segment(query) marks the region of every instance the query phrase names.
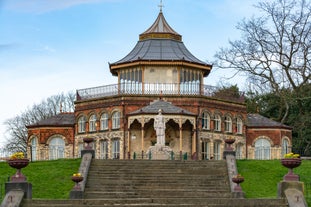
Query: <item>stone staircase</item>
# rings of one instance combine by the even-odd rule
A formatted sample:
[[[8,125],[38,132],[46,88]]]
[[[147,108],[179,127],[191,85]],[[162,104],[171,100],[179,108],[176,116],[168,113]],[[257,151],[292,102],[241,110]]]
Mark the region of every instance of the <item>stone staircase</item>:
[[[47,206],[62,207],[75,207],[90,206],[94,207],[107,206],[129,206],[142,207],[165,206],[169,207],[174,206],[191,206],[226,207],[230,206],[235,207],[284,207],[288,205],[284,199],[240,199],[232,198],[228,176],[226,162],[222,161],[160,161],[138,160],[97,160],[93,159],[89,171],[89,173],[85,188],[84,199],[70,200],[23,200],[22,207],[43,207]]]

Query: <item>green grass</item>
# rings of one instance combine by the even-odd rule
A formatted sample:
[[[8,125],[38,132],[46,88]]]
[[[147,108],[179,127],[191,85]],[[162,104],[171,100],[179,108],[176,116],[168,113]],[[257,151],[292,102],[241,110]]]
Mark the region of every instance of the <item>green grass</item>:
[[[32,193],[32,198],[58,199],[65,199],[69,198],[69,194],[74,184],[71,180],[72,174],[78,172],[79,167],[81,159],[60,159],[62,160],[40,161],[30,163],[26,168],[22,169],[22,173],[27,177],[27,181],[31,183],[33,192]],[[0,182],[2,185],[1,193],[2,199],[4,196],[4,183],[7,182],[9,176],[15,175],[16,170],[12,168],[5,162],[0,162]]]
[[[69,198],[69,194],[74,184],[71,180],[71,174],[78,172],[81,159],[62,159],[64,160],[44,161],[39,161],[31,163],[25,168],[21,170],[33,187],[33,198],[58,199],[65,199]],[[282,181],[283,177],[287,172],[287,169],[281,165],[280,160],[269,160],[265,161],[251,160],[238,160],[237,163],[239,173],[246,179],[242,184],[243,191],[244,191],[247,198],[277,198],[277,184]],[[301,166],[293,170],[295,173],[300,175],[301,181],[305,183],[305,194],[309,205],[311,206],[311,160],[303,160]],[[10,168],[6,162],[0,162],[0,175],[1,193],[2,199],[4,194],[4,184],[8,179],[8,177],[13,175],[16,169]]]
[[[277,184],[283,180],[283,176],[288,172],[287,168],[283,167],[280,162],[280,160],[238,160],[237,163],[238,171],[245,179],[241,186],[247,198],[277,198]],[[294,173],[300,175],[300,181],[305,182],[305,197],[309,205],[311,206],[311,160],[303,160],[301,165],[297,168],[294,169]]]

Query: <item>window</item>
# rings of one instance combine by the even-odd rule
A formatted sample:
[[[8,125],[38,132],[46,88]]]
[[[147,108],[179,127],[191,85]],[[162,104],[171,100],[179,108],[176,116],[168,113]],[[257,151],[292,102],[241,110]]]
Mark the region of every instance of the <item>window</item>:
[[[108,140],[104,140],[103,142],[102,140],[100,147],[101,145],[100,154],[101,159],[108,159]]]
[[[225,121],[224,119],[225,125],[225,132],[227,132],[231,133],[232,131],[232,120],[230,116],[225,116]]]
[[[221,157],[220,154],[221,156],[220,149],[220,142],[214,142],[214,159],[216,160],[220,160],[221,158]]]
[[[210,128],[210,116],[207,112],[203,112],[202,117],[202,129],[209,130]]]
[[[96,117],[93,113],[93,116],[92,114],[89,120],[89,131],[92,132],[96,131]]]
[[[49,144],[49,159],[51,160],[55,159],[64,158],[65,150],[65,144],[64,140],[60,137],[54,137],[56,138],[52,138]]]
[[[120,157],[120,140],[118,139],[114,139],[112,142],[112,158],[115,159],[119,159]]]
[[[203,160],[207,160],[211,159],[210,144],[210,142],[209,141],[205,141],[203,142],[202,143],[202,158]]]
[[[242,155],[243,151],[243,144],[240,144],[240,143],[236,145],[236,159],[242,159],[243,157],[243,153]]]
[[[255,159],[261,160],[265,160],[270,159],[270,147],[271,147],[270,143],[267,139],[262,138],[258,139],[255,143]]]
[[[284,155],[292,151],[290,149],[289,146],[289,141],[288,140],[284,138],[282,141],[282,157],[283,159]]]
[[[31,149],[30,147],[31,151],[31,159],[32,161],[36,161],[37,159],[38,142],[38,138],[36,137],[35,137],[31,140]]]
[[[214,119],[215,123],[215,126],[214,127],[215,131],[221,131],[221,119],[219,115],[215,115],[215,121]]]
[[[236,127],[237,131],[235,132],[238,134],[242,134],[243,132],[243,123],[241,119],[239,118],[237,118],[237,123]]]
[[[120,112],[116,111],[118,112],[114,112],[112,115],[112,129],[116,129],[120,128]]]
[[[108,128],[108,115],[109,114],[106,113],[102,114],[100,121],[100,130],[107,130]]]
[[[85,118],[84,116],[81,116],[78,121],[78,133],[84,133],[86,128],[86,124],[84,123],[86,123]]]

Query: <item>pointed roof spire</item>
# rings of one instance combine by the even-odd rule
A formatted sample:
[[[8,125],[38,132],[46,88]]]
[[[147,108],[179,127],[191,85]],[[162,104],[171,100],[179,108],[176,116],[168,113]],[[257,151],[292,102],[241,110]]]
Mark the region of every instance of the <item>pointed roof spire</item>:
[[[160,11],[157,18],[153,24],[144,32],[139,36],[140,40],[151,39],[172,39],[176,40],[181,41],[182,39],[181,35],[179,34],[173,29],[170,26],[167,22],[162,12],[162,6],[163,8],[162,0],[159,6],[160,7]]]
[[[161,0],[159,5],[158,6],[160,9],[160,13],[162,13],[162,9],[164,6],[162,2],[162,0]]]

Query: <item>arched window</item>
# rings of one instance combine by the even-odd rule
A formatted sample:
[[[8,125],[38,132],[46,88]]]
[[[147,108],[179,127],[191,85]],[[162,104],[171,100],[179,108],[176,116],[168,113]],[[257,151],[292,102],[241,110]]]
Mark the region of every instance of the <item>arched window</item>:
[[[243,123],[241,119],[239,118],[237,118],[237,123],[236,127],[237,131],[235,132],[238,134],[242,134],[243,132]]]
[[[120,159],[120,140],[118,139],[113,139],[112,144],[112,158],[115,159]]]
[[[207,112],[203,112],[202,117],[202,129],[209,130],[210,128],[210,116]]]
[[[36,161],[37,159],[38,142],[38,139],[39,138],[35,137],[31,139],[31,149],[30,147],[31,151],[31,159],[32,161]]]
[[[265,160],[270,159],[270,150],[271,146],[270,142],[267,139],[262,138],[258,139],[255,143],[255,159],[261,160]]]
[[[101,146],[100,151],[100,155],[101,159],[108,159],[108,140],[103,140],[101,143],[100,148]]]
[[[78,133],[84,133],[86,128],[86,121],[84,116],[81,116],[78,121]]]
[[[227,132],[231,133],[232,131],[232,120],[230,116],[225,116],[224,123],[225,121],[225,132]]]
[[[51,139],[49,145],[49,159],[51,160],[55,159],[64,158],[65,150],[65,144],[64,140],[60,137],[55,137]]]
[[[96,131],[96,115],[93,114],[89,119],[89,131],[92,132]]]
[[[120,127],[120,112],[117,111],[113,113],[112,116],[112,129],[119,129]]]
[[[215,115],[215,120],[214,118],[215,124],[214,128],[215,130],[216,131],[221,131],[221,119],[220,115]]]
[[[282,143],[282,157],[283,159],[284,155],[291,152],[289,145],[289,143],[288,139],[283,138]]]
[[[100,130],[107,130],[108,128],[108,113],[104,113],[101,115],[100,124]]]

